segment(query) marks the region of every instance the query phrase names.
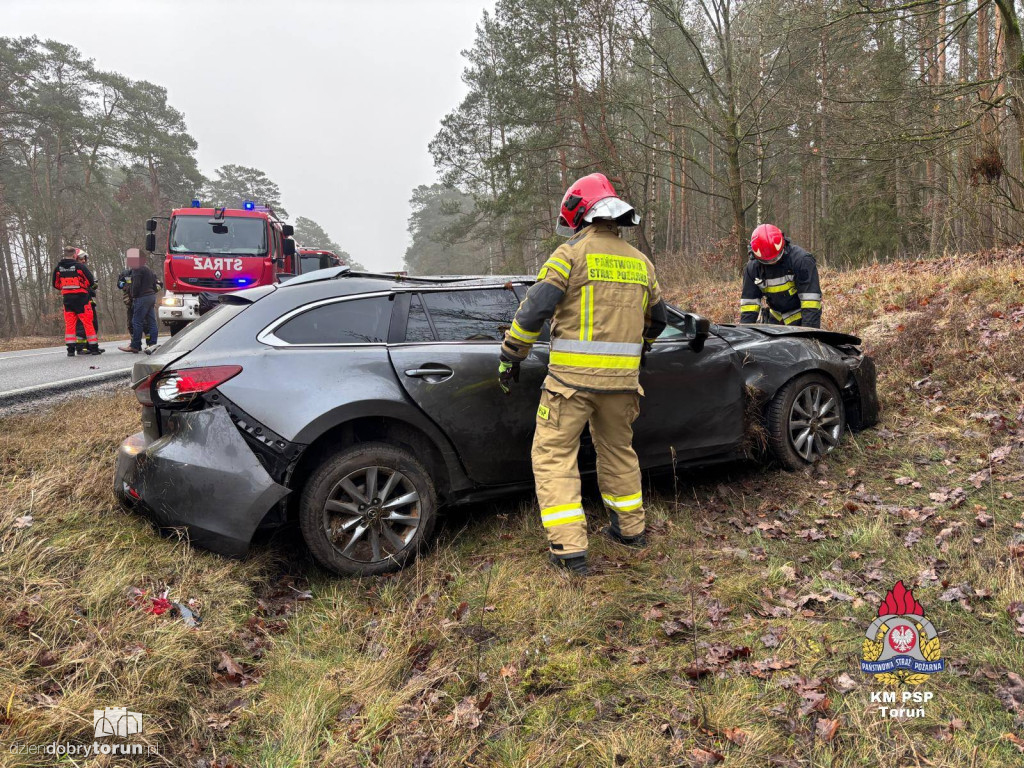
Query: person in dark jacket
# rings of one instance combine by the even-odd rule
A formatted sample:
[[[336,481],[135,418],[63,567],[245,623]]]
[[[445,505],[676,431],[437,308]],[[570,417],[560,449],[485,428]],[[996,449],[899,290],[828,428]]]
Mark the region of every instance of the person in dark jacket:
[[[816,261],[811,254],[788,239],[780,229],[770,224],[762,224],[755,229],[751,237],[750,258],[744,271],[741,299],[741,323],[757,323],[761,319],[763,298],[765,321],[770,324],[781,324],[820,328],[822,297]]]
[[[93,323],[92,307],[90,303],[90,290],[95,284],[94,278],[87,266],[76,259],[80,249],[69,246],[64,249],[64,254],[54,271],[52,283],[53,287],[61,292],[64,310],[65,332],[65,339],[68,357],[74,357],[76,353],[76,324],[80,319],[84,328],[88,349],[82,354],[98,355],[105,351],[99,348],[97,335]]]
[[[132,328],[132,340],[128,347],[118,347],[123,352],[138,353],[142,351],[142,336],[145,331],[147,338],[147,346],[156,347],[158,334],[155,310],[156,296],[160,286],[159,278],[146,263],[146,255],[138,249],[128,249],[128,263],[132,268],[130,293],[133,305]]]

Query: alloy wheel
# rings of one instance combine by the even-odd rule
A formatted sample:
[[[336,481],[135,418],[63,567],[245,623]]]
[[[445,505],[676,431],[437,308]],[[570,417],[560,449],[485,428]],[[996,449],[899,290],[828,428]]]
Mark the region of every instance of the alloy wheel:
[[[331,545],[345,558],[366,563],[378,562],[392,558],[410,544],[420,525],[420,496],[408,477],[394,469],[378,466],[370,466],[351,473],[340,480],[330,492],[323,508],[323,526]]]
[[[813,463],[828,453],[839,443],[841,423],[840,407],[835,396],[823,384],[811,383],[797,395],[790,410],[788,428],[790,442],[797,453],[807,462]]]

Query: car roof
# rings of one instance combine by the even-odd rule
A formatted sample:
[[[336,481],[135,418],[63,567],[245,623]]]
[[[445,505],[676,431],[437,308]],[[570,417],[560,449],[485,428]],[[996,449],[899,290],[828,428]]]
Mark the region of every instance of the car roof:
[[[343,294],[353,294],[376,291],[407,290],[414,287],[421,289],[452,287],[501,287],[508,283],[534,282],[534,276],[487,275],[457,275],[411,276],[386,273],[353,271],[346,266],[317,270],[291,279],[279,286],[280,290],[288,290],[298,286],[311,283],[332,281],[337,292]]]

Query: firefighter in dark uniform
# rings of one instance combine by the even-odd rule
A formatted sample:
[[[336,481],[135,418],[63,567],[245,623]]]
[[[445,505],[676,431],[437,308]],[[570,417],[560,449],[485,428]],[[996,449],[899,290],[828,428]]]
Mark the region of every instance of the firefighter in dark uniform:
[[[126,307],[127,323],[127,330],[130,338],[133,334],[133,314],[134,308],[131,293],[132,274],[133,270],[130,265],[120,272],[117,279],[117,287],[122,293],[123,301]]]
[[[61,292],[64,309],[65,339],[69,358],[76,355],[76,323],[80,318],[84,327],[88,348],[84,354],[97,355],[105,351],[98,347],[98,341],[93,321],[93,316],[89,290],[95,285],[95,281],[88,267],[76,260],[79,249],[72,247],[66,247],[62,258],[53,272],[53,287]]]
[[[762,224],[751,233],[750,258],[744,271],[741,305],[741,323],[758,323],[762,314],[762,298],[765,304],[764,317],[766,323],[820,328],[822,297],[816,261],[811,254],[785,237],[781,230],[770,224]]]

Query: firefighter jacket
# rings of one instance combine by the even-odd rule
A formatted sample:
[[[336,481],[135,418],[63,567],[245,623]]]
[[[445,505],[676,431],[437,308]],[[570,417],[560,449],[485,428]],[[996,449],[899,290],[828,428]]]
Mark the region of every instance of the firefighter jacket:
[[[800,247],[791,243],[787,237],[785,249],[780,259],[772,264],[766,264],[751,256],[744,271],[741,305],[741,323],[755,323],[759,321],[762,297],[766,303],[770,321],[781,324],[820,328],[822,297],[816,262],[812,255]]]
[[[95,281],[91,272],[88,267],[70,258],[62,258],[53,272],[53,287],[61,292],[65,304],[81,302],[87,302],[91,296],[91,289],[95,286]]]
[[[122,293],[123,301],[125,305],[130,307],[132,303],[131,291],[132,275],[132,269],[129,268],[121,271],[118,276],[117,281],[117,287]]]
[[[646,256],[621,239],[615,225],[599,221],[583,229],[554,252],[540,270],[537,282],[529,290],[504,338],[502,356],[514,362],[524,359],[541,334],[545,321],[551,319],[550,338],[549,376],[561,384],[577,390],[600,392],[641,392],[638,378],[644,344],[654,340],[666,326],[666,313],[652,263]]]

